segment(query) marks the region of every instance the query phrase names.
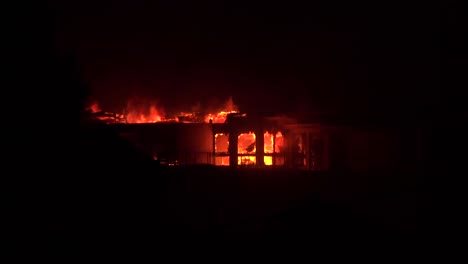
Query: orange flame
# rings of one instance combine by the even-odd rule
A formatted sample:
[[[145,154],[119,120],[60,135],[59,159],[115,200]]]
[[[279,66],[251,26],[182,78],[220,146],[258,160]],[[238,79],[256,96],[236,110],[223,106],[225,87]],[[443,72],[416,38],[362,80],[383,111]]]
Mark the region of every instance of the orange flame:
[[[284,138],[281,132],[277,132],[276,136],[275,137],[275,152],[278,153],[282,152],[282,149],[284,145]]]
[[[125,117],[127,123],[152,123],[159,122],[164,120],[164,116],[163,111],[159,108],[157,106],[154,102],[149,102],[146,100],[142,100],[139,98],[133,98],[127,102],[126,113]]]
[[[248,154],[252,156],[239,156],[238,159],[238,164],[241,165],[254,165],[256,161],[255,152],[256,154],[256,147],[255,143],[256,141],[256,137],[254,133],[250,132],[249,133],[245,133],[239,134],[238,139],[238,153],[241,154]]]
[[[129,100],[127,104],[125,115],[115,113],[115,116],[117,116],[128,123],[144,123],[167,122],[169,121],[174,122],[203,122],[224,123],[226,120],[228,114],[233,113],[238,113],[238,108],[234,103],[231,96],[226,102],[223,107],[219,108],[217,112],[208,114],[204,117],[195,112],[181,112],[179,115],[168,118],[165,116],[164,111],[154,103],[149,104],[141,100]],[[85,109],[93,113],[103,112],[96,101]],[[196,108],[200,108],[198,105]],[[111,113],[105,112],[111,114]]]
[[[163,116],[159,110],[153,105],[154,106],[150,106],[148,111],[140,111],[137,109],[133,109],[129,110],[126,116],[126,119],[128,123],[150,123],[159,122],[163,120]]]
[[[86,110],[91,111],[91,113],[94,113],[101,112],[101,110],[97,101],[94,101],[91,105],[86,108]]]
[[[271,134],[267,132],[265,132],[264,135],[264,152],[267,153],[273,153],[273,134]]]
[[[237,113],[237,111],[222,111],[216,114],[208,114],[205,118],[205,122],[210,122],[211,119],[213,123],[223,123],[226,121],[227,117],[228,114],[233,113]]]
[[[238,113],[238,109],[237,105],[234,104],[232,97],[229,97],[222,109],[218,109],[220,110],[216,113],[214,114],[212,113],[208,114],[205,118],[205,122],[210,122],[211,119],[213,123],[224,123],[226,120],[228,114],[233,113]]]

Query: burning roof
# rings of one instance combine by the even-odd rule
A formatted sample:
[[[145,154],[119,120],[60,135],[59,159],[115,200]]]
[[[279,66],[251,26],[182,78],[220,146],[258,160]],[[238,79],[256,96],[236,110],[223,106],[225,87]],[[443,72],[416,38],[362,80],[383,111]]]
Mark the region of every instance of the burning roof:
[[[128,103],[123,113],[119,113],[105,112],[100,109],[99,104],[95,101],[86,108],[93,118],[109,123],[145,123],[168,122],[192,122],[201,123],[205,122],[220,123],[224,123],[228,115],[232,113],[238,113],[237,107],[233,102],[232,98],[229,98],[223,107],[218,108],[218,110],[211,113],[203,113],[199,111],[195,112],[181,112],[171,115],[166,115],[162,108],[153,103],[148,105],[144,103],[140,104],[134,102]]]

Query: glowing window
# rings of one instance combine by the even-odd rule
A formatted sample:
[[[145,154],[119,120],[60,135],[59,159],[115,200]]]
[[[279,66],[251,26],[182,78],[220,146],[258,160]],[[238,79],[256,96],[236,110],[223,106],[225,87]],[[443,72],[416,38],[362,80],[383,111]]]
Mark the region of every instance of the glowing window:
[[[250,154],[250,153],[254,154],[256,151],[255,143],[256,141],[255,134],[250,132],[251,133],[243,133],[238,136],[238,153],[241,154]]]
[[[242,165],[246,166],[251,165],[255,165],[256,163],[256,157],[254,156],[242,156],[238,157],[238,165]]]
[[[229,166],[229,158],[228,156],[225,156],[221,157],[216,157],[215,160],[215,165],[222,166]]]
[[[218,133],[220,134],[215,134],[215,152],[218,153],[227,153],[228,151],[229,142],[228,140],[229,138],[227,134]]]
[[[273,134],[268,133],[270,132],[265,132],[264,135],[264,153],[273,153]]]
[[[284,146],[284,138],[281,132],[277,132],[275,138],[275,153],[279,153],[283,152]]]

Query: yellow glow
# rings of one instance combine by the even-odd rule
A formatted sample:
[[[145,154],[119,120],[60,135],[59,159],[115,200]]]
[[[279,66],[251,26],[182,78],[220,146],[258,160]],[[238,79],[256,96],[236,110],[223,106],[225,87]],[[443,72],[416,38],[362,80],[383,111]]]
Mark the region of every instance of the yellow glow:
[[[273,153],[273,134],[268,133],[270,132],[265,132],[264,135],[264,153]]]
[[[254,156],[241,156],[243,157],[238,157],[238,165],[255,165],[256,161],[256,157]]]

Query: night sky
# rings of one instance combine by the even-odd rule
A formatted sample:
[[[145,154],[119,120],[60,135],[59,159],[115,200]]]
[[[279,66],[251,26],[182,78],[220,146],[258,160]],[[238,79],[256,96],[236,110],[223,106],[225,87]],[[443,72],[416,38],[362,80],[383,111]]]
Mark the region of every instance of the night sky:
[[[152,1],[131,0],[96,1],[81,0],[77,1],[57,1],[48,5],[57,16],[56,35],[61,50],[74,53],[83,70],[84,78],[93,95],[104,108],[117,111],[133,96],[156,99],[167,109],[182,109],[200,102],[202,105],[225,100],[231,95],[242,111],[279,112],[293,112],[308,115],[319,112],[325,115],[336,115],[350,118],[381,119],[424,114],[437,102],[436,88],[438,81],[440,11],[438,5],[429,1],[418,3],[406,1],[393,1],[385,3],[378,1],[315,1],[308,3],[289,1],[185,1],[178,0]]]

